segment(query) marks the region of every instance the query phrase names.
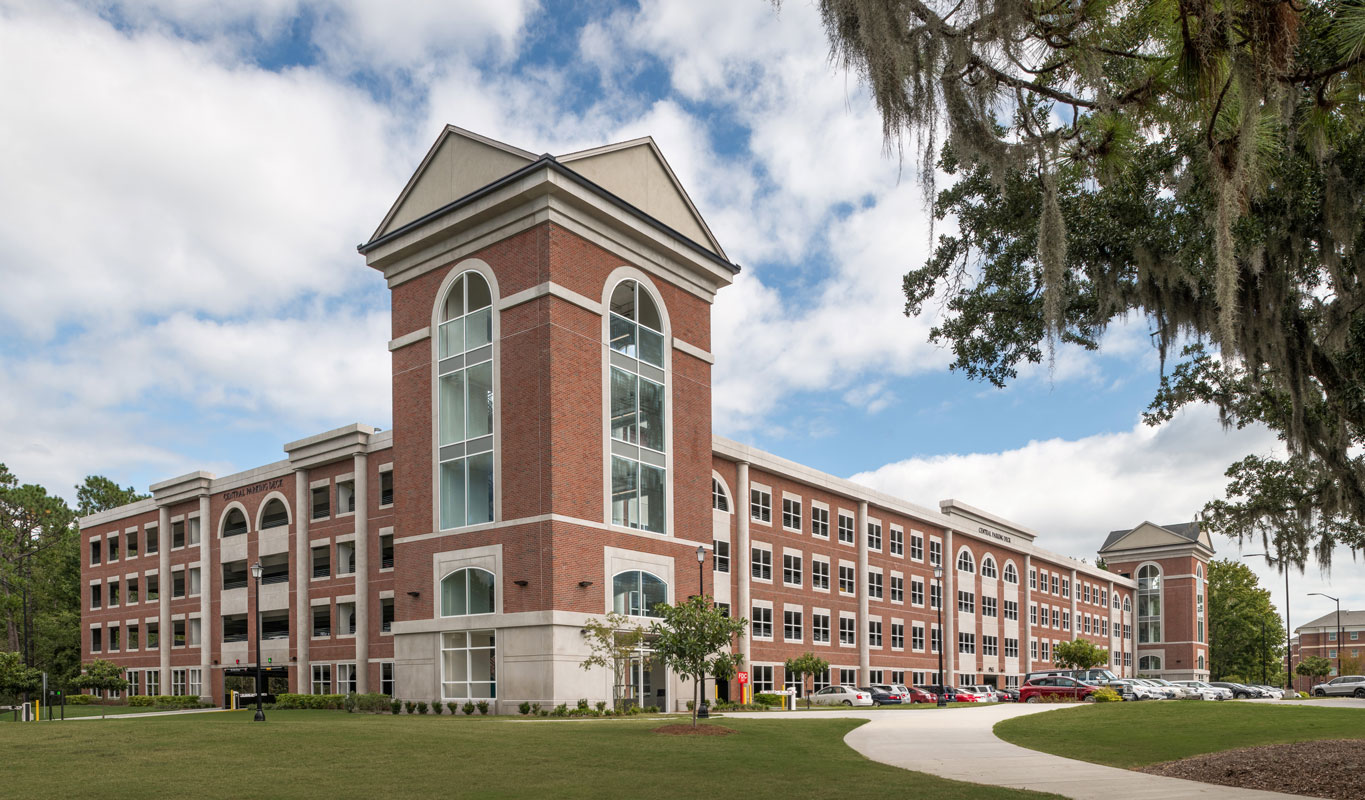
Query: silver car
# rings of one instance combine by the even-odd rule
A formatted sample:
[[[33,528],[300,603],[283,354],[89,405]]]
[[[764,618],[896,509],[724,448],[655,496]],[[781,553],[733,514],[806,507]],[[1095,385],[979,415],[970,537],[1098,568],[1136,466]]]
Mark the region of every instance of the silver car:
[[[1215,700],[1219,701],[1232,699],[1233,695],[1231,691],[1225,688],[1215,687],[1200,681],[1177,681],[1176,683],[1196,691],[1200,692],[1205,700]]]
[[[1354,696],[1360,698],[1365,698],[1365,676],[1357,675],[1348,675],[1335,678],[1330,681],[1314,686],[1312,690],[1312,694],[1319,697],[1330,696]]]

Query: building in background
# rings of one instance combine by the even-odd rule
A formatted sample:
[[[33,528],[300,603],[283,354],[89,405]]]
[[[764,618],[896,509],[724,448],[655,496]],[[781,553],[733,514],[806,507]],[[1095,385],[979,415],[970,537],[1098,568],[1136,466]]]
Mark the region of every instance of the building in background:
[[[1143,526],[1111,536],[1102,549],[1110,570],[1042,550],[1036,533],[953,499],[923,507],[712,435],[710,304],[738,272],[649,138],[561,156],[537,155],[448,126],[360,253],[387,280],[392,302],[393,431],[355,424],[285,445],[286,459],[223,479],[197,472],[153,485],[151,499],[83,518],[83,654],[125,664],[135,693],[192,694],[221,702],[226,678],[252,673],[257,635],[266,672],[298,692],[384,692],[411,699],[493,699],[502,712],[520,703],[619,698],[675,710],[691,695],[690,687],[640,654],[619,686],[608,670],[584,671],[584,622],[614,610],[648,622],[654,605],[705,592],[752,622],[740,646],[756,689],[796,687],[781,671],[786,657],[813,650],[833,665],[822,683],[936,683],[940,645],[949,683],[1016,685],[1025,672],[1050,666],[1056,644],[1082,636],[1110,649],[1115,673],[1205,678],[1203,572],[1212,550],[1205,535],[1183,526]],[[262,565],[258,606],[250,567]]]

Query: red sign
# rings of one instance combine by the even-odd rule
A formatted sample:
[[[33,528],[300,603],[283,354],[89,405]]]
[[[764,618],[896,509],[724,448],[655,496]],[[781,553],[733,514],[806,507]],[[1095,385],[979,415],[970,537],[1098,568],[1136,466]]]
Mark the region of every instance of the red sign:
[[[749,673],[746,671],[739,671],[737,674],[737,678],[738,682],[741,686],[745,685],[749,683]]]

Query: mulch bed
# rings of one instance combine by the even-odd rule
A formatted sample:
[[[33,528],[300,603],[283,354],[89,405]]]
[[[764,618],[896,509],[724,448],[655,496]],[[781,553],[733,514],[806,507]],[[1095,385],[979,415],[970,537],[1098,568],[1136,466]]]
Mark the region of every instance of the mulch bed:
[[[1339,800],[1358,800],[1365,797],[1365,739],[1338,739],[1237,749],[1141,767],[1142,772],[1242,788],[1265,790]]]
[[[675,724],[667,725],[653,729],[656,734],[680,736],[724,736],[736,733],[735,730],[721,726],[709,724],[699,724],[695,728],[690,724]]]

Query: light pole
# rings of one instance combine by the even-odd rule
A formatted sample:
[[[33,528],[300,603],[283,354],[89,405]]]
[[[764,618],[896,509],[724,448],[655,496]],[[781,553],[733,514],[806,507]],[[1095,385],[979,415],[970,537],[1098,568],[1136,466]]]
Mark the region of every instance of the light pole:
[[[940,682],[937,703],[937,707],[945,707],[947,703],[946,695],[947,689],[944,673],[943,653],[945,645],[942,615],[942,607],[944,603],[942,578],[944,572],[942,566],[934,566],[933,574],[938,590],[938,601],[937,605],[938,621],[938,637],[939,641],[938,654],[939,667],[938,671]]]
[[[251,567],[251,572],[255,581],[256,637],[256,709],[254,721],[265,721],[262,702],[261,646],[262,631],[261,626],[261,618],[259,598],[259,590],[263,569],[258,559]]]
[[[1290,599],[1288,563],[1282,561],[1281,566],[1284,572],[1286,597],[1285,604],[1286,644],[1286,688],[1293,691],[1292,648],[1292,629],[1290,623]],[[1266,558],[1268,564],[1273,566],[1276,562],[1268,553],[1256,553],[1254,554],[1245,554],[1245,557],[1261,557]]]
[[[697,706],[697,716],[710,719],[707,709],[707,700],[705,696],[705,673],[704,668],[699,678],[700,688]],[[699,573],[699,597],[704,598],[704,564],[706,551],[704,546],[698,545],[696,552]]]
[[[1327,599],[1333,600],[1336,604],[1337,637],[1336,641],[1337,661],[1337,676],[1342,674],[1341,669],[1342,635],[1340,616],[1340,599],[1335,597],[1318,592],[1312,592],[1308,596],[1321,596]]]

